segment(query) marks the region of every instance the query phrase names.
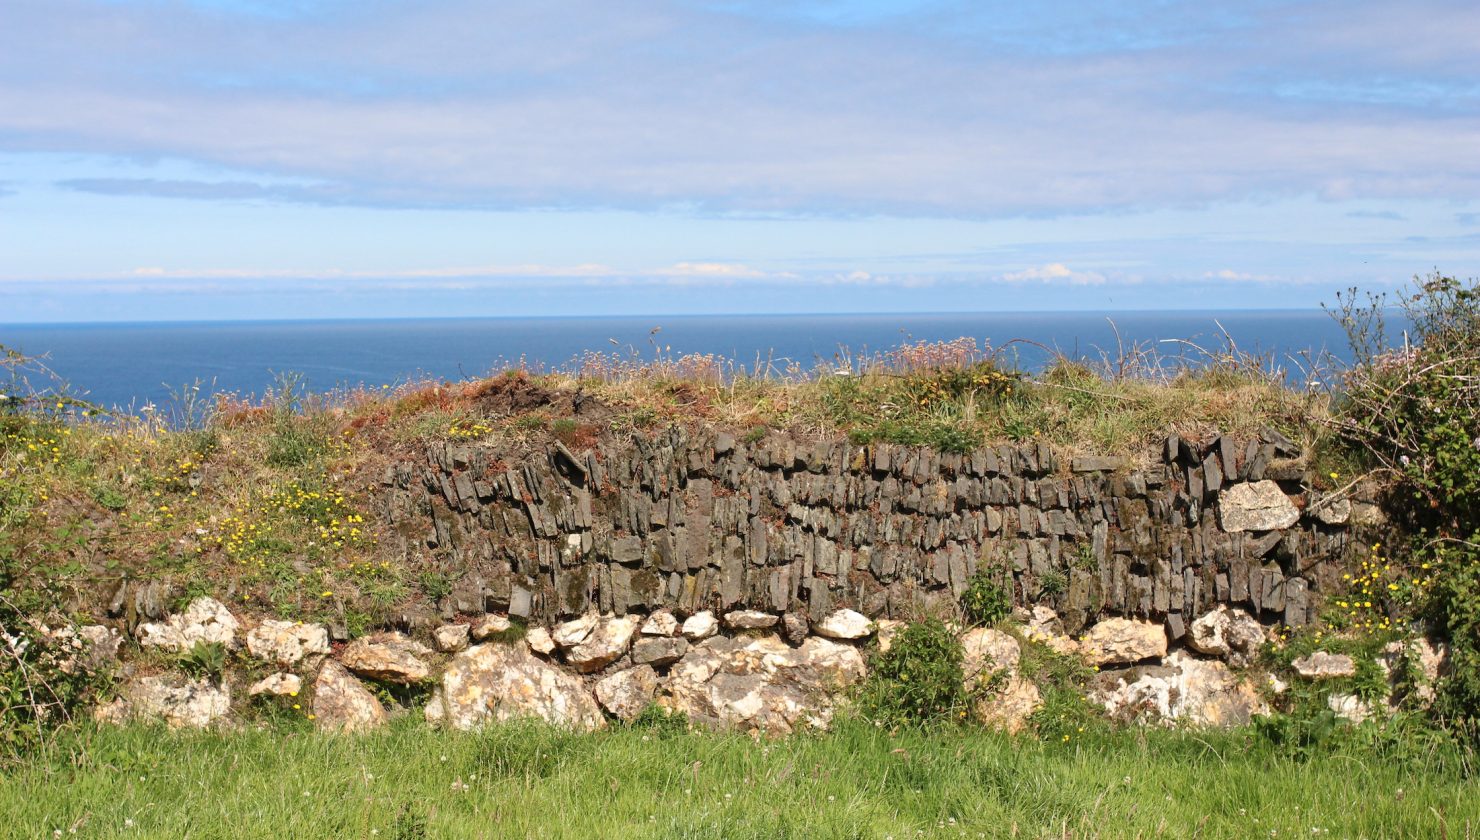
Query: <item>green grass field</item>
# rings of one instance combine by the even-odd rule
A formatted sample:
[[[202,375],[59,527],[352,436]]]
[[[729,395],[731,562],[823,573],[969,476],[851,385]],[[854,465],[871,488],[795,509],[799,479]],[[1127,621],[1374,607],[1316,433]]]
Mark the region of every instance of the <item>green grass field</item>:
[[[1199,837],[1468,838],[1480,834],[1480,784],[1462,775],[1457,754],[1442,750],[1396,756],[1357,742],[1322,748],[1304,760],[1278,752],[1251,733],[1207,734],[1126,730],[1091,740],[1047,743],[965,729],[894,734],[859,723],[843,723],[835,732],[768,742],[737,736],[630,728],[580,736],[546,728],[512,726],[466,735],[436,732],[408,722],[380,734],[353,738],[251,731],[228,734],[188,734],[148,728],[74,731],[0,776],[0,835],[12,837],[326,838],[355,837],[626,838]]]

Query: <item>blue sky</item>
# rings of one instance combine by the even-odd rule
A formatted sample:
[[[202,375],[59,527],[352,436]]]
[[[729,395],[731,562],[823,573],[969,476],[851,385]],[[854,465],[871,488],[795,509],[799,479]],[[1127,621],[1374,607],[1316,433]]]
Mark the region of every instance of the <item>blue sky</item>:
[[[1474,2],[953,2],[949,0],[533,0],[0,0],[0,322],[375,316],[1311,307],[1349,286],[1389,289],[1433,268],[1467,277],[1480,274],[1480,8]]]

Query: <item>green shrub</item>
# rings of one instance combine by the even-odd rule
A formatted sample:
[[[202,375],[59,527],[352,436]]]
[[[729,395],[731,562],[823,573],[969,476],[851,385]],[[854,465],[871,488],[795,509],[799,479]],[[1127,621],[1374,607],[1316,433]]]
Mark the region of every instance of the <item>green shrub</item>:
[[[863,691],[860,706],[866,716],[891,725],[957,721],[965,718],[971,698],[964,686],[963,664],[964,652],[960,641],[943,622],[934,618],[911,624],[894,637],[888,649],[874,655],[870,674]]]
[[[91,700],[108,679],[109,674],[92,672],[76,665],[86,657],[86,646],[73,647],[73,640],[45,635],[27,619],[32,599],[13,589],[13,562],[0,555],[0,766],[25,757],[57,727],[68,722],[79,707]]]
[[[1012,600],[1010,593],[999,584],[988,570],[983,569],[974,574],[961,598],[962,611],[967,620],[977,624],[988,625],[997,623],[1005,619],[1011,614]]]
[[[660,705],[654,703],[649,705],[628,725],[632,728],[645,730],[660,738],[667,738],[679,736],[688,732],[690,725],[688,718],[683,712],[671,711]]]
[[[1413,535],[1394,581],[1370,599],[1384,615],[1429,619],[1452,646],[1452,674],[1439,683],[1436,711],[1455,731],[1480,733],[1480,290],[1473,280],[1464,282],[1435,273],[1398,301],[1409,326],[1402,350],[1394,350],[1386,329],[1387,300],[1379,296],[1359,305],[1353,296],[1344,297],[1335,314],[1346,329],[1357,363],[1347,374],[1337,428],[1377,472],[1398,478],[1391,500],[1399,521]]]
[[[1035,732],[1046,741],[1073,742],[1090,733],[1101,734],[1109,727],[1101,709],[1088,699],[1087,694],[1094,672],[1078,656],[1059,653],[1043,643],[1021,638],[1019,670],[1022,677],[1031,681],[1039,687],[1043,704],[1028,718]]]
[[[266,461],[270,466],[285,468],[299,467],[314,462],[329,448],[326,437],[310,426],[310,420],[289,416],[280,416],[274,419],[274,427],[268,438]]]
[[[1042,574],[1038,582],[1038,591],[1041,596],[1053,596],[1062,594],[1067,590],[1068,580],[1064,572],[1056,569],[1050,569]]]
[[[453,580],[446,574],[436,570],[425,570],[418,575],[420,587],[429,599],[435,603],[449,596],[453,590]]]
[[[227,652],[223,643],[215,642],[197,641],[191,649],[180,654],[177,659],[178,666],[189,676],[195,679],[208,679],[214,682],[220,681],[225,671],[227,662]]]

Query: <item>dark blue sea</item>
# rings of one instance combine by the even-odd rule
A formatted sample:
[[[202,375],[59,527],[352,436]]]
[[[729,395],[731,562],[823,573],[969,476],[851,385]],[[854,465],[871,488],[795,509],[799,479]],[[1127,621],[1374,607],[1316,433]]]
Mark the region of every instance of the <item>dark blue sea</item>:
[[[778,368],[793,360],[806,368],[833,361],[845,347],[856,357],[893,348],[905,342],[973,337],[980,345],[1002,348],[1024,368],[1038,367],[1052,350],[1094,358],[1137,343],[1149,343],[1165,356],[1199,355],[1186,341],[1208,348],[1222,347],[1225,332],[1242,350],[1267,354],[1297,381],[1305,381],[1304,357],[1313,352],[1346,353],[1341,326],[1322,311],[1224,311],[1220,312],[1010,313],[600,317],[69,324],[0,326],[0,344],[40,357],[80,395],[106,407],[138,408],[149,403],[165,406],[181,387],[199,381],[207,390],[260,394],[283,372],[301,372],[311,390],[326,391],[342,386],[395,384],[426,375],[452,380],[477,376],[517,360],[548,368],[562,365],[588,350],[640,355],[714,353],[748,366],[769,358]]]

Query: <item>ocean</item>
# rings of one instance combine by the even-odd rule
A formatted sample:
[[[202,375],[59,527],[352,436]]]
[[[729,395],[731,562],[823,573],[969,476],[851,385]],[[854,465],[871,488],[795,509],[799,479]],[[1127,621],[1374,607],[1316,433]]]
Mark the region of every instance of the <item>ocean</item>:
[[[301,373],[312,391],[359,385],[377,387],[428,376],[451,380],[474,377],[517,360],[545,369],[565,364],[588,350],[652,357],[655,352],[717,354],[747,366],[767,359],[780,369],[793,360],[808,369],[819,363],[833,364],[845,347],[856,357],[914,342],[972,337],[982,346],[1004,347],[1017,364],[1033,370],[1054,350],[1094,359],[1139,342],[1150,342],[1163,355],[1199,355],[1187,342],[1211,349],[1222,345],[1224,330],[1243,350],[1269,354],[1299,382],[1307,377],[1302,360],[1309,353],[1328,351],[1341,358],[1347,351],[1344,334],[1335,319],[1320,310],[1237,311],[944,313],[940,314],[780,315],[433,319],[0,325],[0,345],[40,357],[80,395],[104,407],[136,410],[147,404],[165,405],[182,387],[199,381],[205,390],[260,395],[284,372]]]

